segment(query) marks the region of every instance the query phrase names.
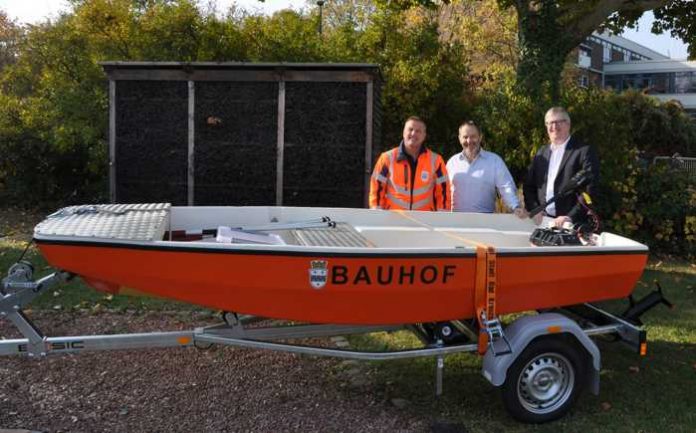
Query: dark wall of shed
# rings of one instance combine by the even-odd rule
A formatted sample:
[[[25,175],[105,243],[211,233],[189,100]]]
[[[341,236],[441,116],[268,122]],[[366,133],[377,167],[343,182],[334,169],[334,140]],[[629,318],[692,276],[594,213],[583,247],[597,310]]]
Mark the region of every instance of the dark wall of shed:
[[[189,167],[189,81],[157,69],[147,75],[147,81],[138,81],[139,75],[122,73],[116,80],[115,119],[115,201],[120,202],[170,202],[176,205],[186,205],[192,192],[194,205],[273,205],[277,204],[278,150],[278,102],[280,81],[209,81],[228,79],[225,74],[201,75],[202,79],[193,81],[193,153]],[[372,155],[379,155],[382,118],[379,79],[372,86],[365,82],[321,81],[328,76],[306,72],[308,81],[285,81],[283,172],[283,206],[364,207],[367,195],[365,179],[372,167],[366,167],[365,157],[366,149],[368,88],[372,88]],[[193,185],[189,185],[189,168],[193,171]]]
[[[366,104],[366,83],[306,82],[287,82],[286,87],[284,178],[283,205],[295,206],[364,207],[364,179],[366,124],[365,110]]]
[[[381,90],[381,85],[379,81],[375,81],[373,88],[373,114],[372,153],[372,165],[374,166],[380,154],[388,148],[389,146],[381,141],[382,134],[383,116],[381,101],[382,95]],[[374,168],[371,166],[370,170]]]
[[[187,205],[188,113],[188,88],[186,82],[168,81],[119,81],[116,90],[116,152],[115,156],[116,172],[116,201],[121,203],[144,202],[170,202],[175,205]]]
[[[278,82],[195,82],[195,97],[194,200],[196,205],[275,205],[277,140]]]

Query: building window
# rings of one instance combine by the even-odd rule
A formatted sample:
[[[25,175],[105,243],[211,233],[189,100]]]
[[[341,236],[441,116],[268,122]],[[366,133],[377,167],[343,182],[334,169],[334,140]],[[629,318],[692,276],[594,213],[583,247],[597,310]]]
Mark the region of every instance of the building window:
[[[669,87],[670,78],[668,73],[657,73],[649,75],[650,84],[648,93],[655,94],[661,94],[670,93],[670,85]]]
[[[641,90],[650,88],[650,75],[634,74],[631,75],[624,75],[622,82],[622,90],[626,90],[631,89]]]
[[[696,93],[696,74],[693,72],[675,72],[675,93]]]
[[[671,73],[655,73],[651,74],[630,74],[605,77],[605,88],[610,88],[617,90],[629,90],[627,89],[643,90],[650,94],[661,94],[672,93],[670,83]]]
[[[621,87],[621,76],[619,75],[614,75],[610,76],[605,76],[604,83],[604,87],[605,89],[610,90],[619,91]]]
[[[612,90],[618,93],[621,89],[621,75],[605,75],[604,78],[604,88],[608,90]]]
[[[579,77],[579,81],[578,83],[580,87],[587,88],[589,87],[589,77],[586,75],[582,75]]]
[[[582,68],[590,68],[591,66],[591,58],[589,50],[581,49],[579,50],[578,51],[578,66]]]
[[[609,63],[611,60],[611,48],[609,44],[603,43],[603,60],[605,63]]]

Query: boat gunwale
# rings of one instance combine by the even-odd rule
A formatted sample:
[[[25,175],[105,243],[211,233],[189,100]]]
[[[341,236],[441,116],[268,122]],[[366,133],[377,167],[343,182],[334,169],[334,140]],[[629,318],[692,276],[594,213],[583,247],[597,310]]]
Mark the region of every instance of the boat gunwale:
[[[379,248],[333,247],[318,246],[310,247],[287,246],[267,245],[231,244],[236,246],[231,248],[227,244],[212,248],[203,244],[187,243],[183,245],[171,245],[183,243],[172,241],[131,241],[125,240],[118,242],[110,241],[50,239],[36,237],[32,240],[38,244],[102,248],[110,248],[148,250],[167,252],[182,252],[204,254],[272,255],[279,256],[290,256],[313,257],[319,256],[334,257],[429,257],[476,256],[476,248],[471,246],[458,246],[446,248]],[[647,255],[649,250],[645,245],[640,244],[633,246],[624,246],[604,247],[597,249],[590,247],[504,247],[496,248],[496,254],[500,257],[576,256],[611,255]]]

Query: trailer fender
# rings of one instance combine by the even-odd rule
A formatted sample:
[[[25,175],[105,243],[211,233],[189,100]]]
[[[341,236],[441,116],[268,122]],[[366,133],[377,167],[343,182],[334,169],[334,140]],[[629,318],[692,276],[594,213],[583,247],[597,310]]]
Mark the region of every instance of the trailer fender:
[[[517,319],[505,329],[504,333],[509,343],[511,351],[504,354],[507,345],[502,338],[494,342],[496,351],[488,350],[483,358],[482,375],[495,386],[499,387],[505,382],[508,369],[527,346],[531,342],[538,337],[557,334],[568,334],[573,336],[589,354],[592,361],[592,368],[589,374],[589,381],[590,389],[596,396],[599,392],[599,374],[601,366],[601,355],[596,345],[582,330],[576,322],[563,315],[555,313],[544,313],[534,316],[525,316]],[[497,357],[494,353],[499,353]]]

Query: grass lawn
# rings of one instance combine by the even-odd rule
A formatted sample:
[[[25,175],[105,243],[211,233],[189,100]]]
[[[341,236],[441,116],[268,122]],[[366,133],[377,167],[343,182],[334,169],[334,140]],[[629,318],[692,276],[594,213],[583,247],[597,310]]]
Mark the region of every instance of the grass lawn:
[[[623,432],[696,432],[696,264],[677,261],[651,262],[636,289],[636,295],[640,296],[652,289],[654,280],[660,280],[667,298],[677,306],[672,311],[660,305],[643,317],[648,336],[648,355],[642,358],[622,345],[599,340],[602,357],[601,389],[599,397],[585,393],[568,416],[554,423],[536,426],[520,424],[508,417],[502,405],[499,393],[480,375],[480,358],[466,354],[446,357],[444,395],[437,400],[434,395],[434,359],[430,358],[362,364],[364,373],[371,377],[372,390],[385,400],[404,399],[408,402],[403,410],[417,412],[444,422],[463,426],[458,431],[479,432],[487,431],[592,432],[602,431]],[[189,310],[196,308],[189,305],[142,297],[110,296],[88,288],[77,279],[45,294],[31,304],[30,309],[54,309],[68,312],[75,309],[100,310],[146,309]],[[26,243],[13,227],[0,220],[0,249],[0,272],[4,278],[7,268],[21,255]],[[365,349],[406,347],[414,344],[414,337],[406,333],[379,333],[349,339],[354,347]],[[44,275],[51,271],[35,248],[30,248],[24,257],[35,265],[37,275]],[[625,306],[625,302],[613,301],[603,305],[611,311],[620,312]]]

